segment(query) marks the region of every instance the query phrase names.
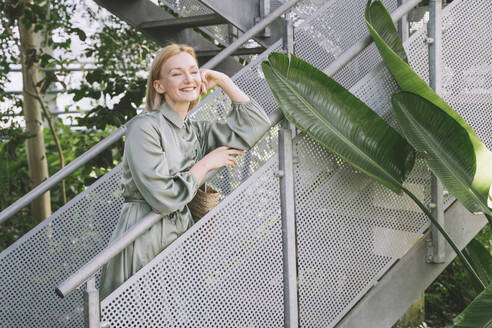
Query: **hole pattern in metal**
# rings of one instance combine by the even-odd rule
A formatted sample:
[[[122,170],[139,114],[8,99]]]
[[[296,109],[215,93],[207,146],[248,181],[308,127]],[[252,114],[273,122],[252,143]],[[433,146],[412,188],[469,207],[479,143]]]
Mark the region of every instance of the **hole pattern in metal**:
[[[152,262],[137,273],[123,286],[118,289],[102,302],[102,318],[113,327],[137,327],[142,326],[165,327],[241,327],[245,326],[264,327],[282,327],[283,314],[282,301],[282,261],[280,225],[280,207],[278,179],[273,175],[278,165],[276,158],[272,158],[260,171],[261,175],[245,188],[236,189],[234,193],[209,214],[206,220],[198,222],[179,239],[155,258]]]
[[[83,325],[83,289],[78,289],[63,300],[55,295],[55,286],[77,270],[106,246],[122,207],[121,189],[119,183],[119,166],[99,179],[91,186],[0,254],[0,323],[0,327],[79,327]]]

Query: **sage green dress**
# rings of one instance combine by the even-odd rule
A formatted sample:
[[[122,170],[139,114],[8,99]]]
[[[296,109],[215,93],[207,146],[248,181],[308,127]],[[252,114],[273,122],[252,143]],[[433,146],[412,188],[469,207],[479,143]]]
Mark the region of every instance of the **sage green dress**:
[[[110,243],[119,239],[131,227],[151,211],[162,214],[163,218],[103,267],[100,286],[101,300],[108,295],[193,225],[194,221],[187,205],[194,197],[199,186],[196,179],[188,170],[205,155],[220,146],[227,146],[238,149],[246,150],[252,147],[264,134],[269,129],[271,122],[261,107],[253,98],[246,102],[232,102],[232,107],[225,120],[207,121],[194,121],[187,117],[183,120],[168,104],[164,103],[159,110],[142,113],[129,124],[126,134],[121,183],[123,188],[123,196],[125,200],[118,223],[110,239]]]

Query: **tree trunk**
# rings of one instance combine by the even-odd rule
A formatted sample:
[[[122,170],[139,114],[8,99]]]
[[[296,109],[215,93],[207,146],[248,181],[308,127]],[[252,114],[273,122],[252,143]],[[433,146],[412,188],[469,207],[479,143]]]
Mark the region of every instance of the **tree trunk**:
[[[22,64],[23,86],[23,109],[27,132],[35,137],[27,139],[27,155],[29,172],[33,188],[48,178],[48,170],[44,140],[43,129],[40,105],[37,100],[27,93],[36,94],[33,84],[38,81],[36,56],[39,55],[39,36],[34,33],[32,25],[29,29],[19,20],[20,43]],[[35,220],[39,222],[51,215],[51,208],[50,193],[48,191],[32,202],[32,214]]]

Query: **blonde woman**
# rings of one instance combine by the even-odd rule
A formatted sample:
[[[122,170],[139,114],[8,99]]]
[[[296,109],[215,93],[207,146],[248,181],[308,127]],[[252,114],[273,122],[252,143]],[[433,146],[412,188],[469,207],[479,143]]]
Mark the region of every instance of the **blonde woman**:
[[[146,99],[147,111],[139,115],[129,124],[126,134],[122,180],[124,203],[118,223],[109,243],[118,239],[125,234],[127,230],[151,211],[162,214],[163,218],[122,252],[111,260],[103,267],[100,292],[103,299],[193,225],[194,221],[187,205],[193,198],[208,171],[227,166],[237,166],[235,156],[244,154],[244,150],[251,148],[269,128],[271,123],[268,117],[258,103],[242,92],[227,75],[213,70],[199,69],[194,50],[187,45],[171,44],[160,51],[153,61],[148,79]],[[232,102],[232,107],[224,122],[195,121],[188,118],[187,113],[198,104],[200,96],[216,85],[223,89]]]

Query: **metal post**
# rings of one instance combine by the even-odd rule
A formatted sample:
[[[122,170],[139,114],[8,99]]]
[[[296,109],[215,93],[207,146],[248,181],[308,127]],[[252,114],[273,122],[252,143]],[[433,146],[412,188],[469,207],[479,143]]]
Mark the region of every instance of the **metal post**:
[[[442,65],[441,60],[441,18],[442,0],[429,0],[429,12],[428,35],[427,39],[429,54],[429,79],[431,88],[438,94],[441,92],[441,69]],[[439,180],[432,173],[431,184],[431,207],[432,213],[440,224],[445,227],[444,215],[443,192],[443,187]],[[437,263],[443,263],[445,259],[445,239],[437,230],[433,225],[432,230],[432,252],[429,252],[427,261]]]
[[[282,225],[283,261],[283,278],[284,300],[284,327],[289,328],[299,327],[299,308],[298,297],[297,274],[297,251],[296,230],[295,205],[293,159],[293,149],[292,140],[295,129],[292,124],[284,119],[281,123],[281,127],[279,131],[279,164],[280,190]],[[283,40],[284,50],[290,55],[293,51],[293,24],[286,14],[283,23]]]
[[[85,328],[100,328],[100,310],[99,295],[99,291],[96,287],[95,276],[93,276],[87,281],[86,285],[86,290],[84,293],[84,310],[85,310],[84,314]]]
[[[261,16],[255,17],[255,24],[258,24],[265,17],[270,13],[270,0],[260,0],[259,7],[260,5],[259,11],[260,15]],[[257,36],[264,37],[270,37],[271,35],[271,28],[269,27],[265,27],[265,29],[259,33],[258,32]]]
[[[408,23],[407,14],[406,14],[401,17],[397,24],[398,28],[398,30],[402,43],[405,43],[406,41],[409,37],[409,28]],[[398,0],[397,3],[398,7],[400,6],[408,0]]]

